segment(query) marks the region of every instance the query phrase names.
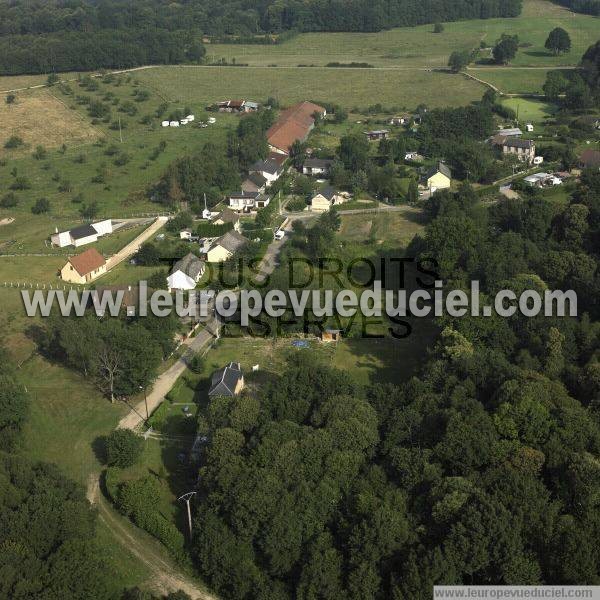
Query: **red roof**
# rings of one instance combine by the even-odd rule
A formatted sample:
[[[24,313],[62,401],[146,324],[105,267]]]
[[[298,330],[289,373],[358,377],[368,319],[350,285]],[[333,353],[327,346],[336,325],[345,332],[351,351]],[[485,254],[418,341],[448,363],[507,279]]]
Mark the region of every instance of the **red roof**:
[[[94,271],[107,263],[104,258],[95,248],[91,248],[78,255],[69,258],[70,263],[81,276],[84,276]]]
[[[582,164],[586,167],[600,167],[600,151],[595,150],[591,149],[587,149],[582,152],[580,159]]]
[[[321,114],[325,114],[325,109],[313,103],[305,101],[282,111],[278,119],[267,132],[267,138],[270,145],[287,153],[294,142],[305,140],[314,124],[313,114],[316,112]]]

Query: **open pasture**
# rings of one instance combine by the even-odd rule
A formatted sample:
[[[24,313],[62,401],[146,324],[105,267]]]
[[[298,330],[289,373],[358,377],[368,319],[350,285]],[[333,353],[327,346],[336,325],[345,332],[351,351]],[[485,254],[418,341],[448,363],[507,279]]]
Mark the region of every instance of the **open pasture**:
[[[5,149],[4,145],[11,136],[15,135],[21,138],[25,145],[18,153],[22,153],[39,145],[49,148],[56,148],[63,144],[74,145],[81,145],[91,142],[100,137],[101,133],[79,114],[70,110],[65,103],[56,97],[47,89],[43,89],[19,94],[15,102],[9,104],[5,102],[0,102],[0,157],[5,159],[15,151]]]
[[[338,103],[348,108],[358,107],[362,108],[378,103],[386,106],[413,108],[424,102],[433,107],[464,105],[481,98],[485,90],[483,85],[460,76],[440,72],[361,69],[229,67],[159,67],[141,72],[136,76],[142,83],[159,91],[174,102],[201,101],[208,104],[229,97],[245,97],[258,100],[263,100],[272,95],[285,105],[308,99]]]

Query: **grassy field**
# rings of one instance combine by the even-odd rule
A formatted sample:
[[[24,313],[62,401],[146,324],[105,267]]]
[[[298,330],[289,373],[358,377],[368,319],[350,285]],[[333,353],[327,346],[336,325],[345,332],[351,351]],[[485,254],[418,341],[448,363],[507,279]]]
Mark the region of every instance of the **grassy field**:
[[[421,210],[407,206],[403,212],[343,215],[339,237],[344,240],[351,242],[362,242],[370,240],[378,244],[385,243],[395,243],[404,247],[411,241],[413,236],[423,230],[423,219]]]
[[[347,64],[352,61],[365,62],[380,67],[444,67],[452,50],[478,48],[482,40],[491,45],[505,32],[518,35],[522,44],[528,45],[521,49],[513,62],[514,66],[551,66],[576,64],[584,51],[597,40],[600,22],[596,17],[573,13],[547,0],[525,0],[522,14],[518,18],[463,21],[444,24],[444,33],[434,35],[432,25],[407,28],[399,28],[376,33],[312,33],[302,34],[280,45],[269,46],[253,45],[230,45],[216,44],[207,46],[207,55],[214,60],[224,58],[230,61],[235,58],[236,62],[259,66],[276,65],[280,66],[321,65],[336,61]],[[571,53],[556,58],[543,47],[550,30],[558,26],[565,28],[571,35],[573,46]]]
[[[543,94],[543,86],[546,80],[548,70],[544,69],[520,69],[485,67],[471,67],[468,72],[475,77],[481,80],[489,83],[496,87],[502,92],[508,94]]]
[[[209,103],[225,98],[242,96],[259,100],[272,96],[287,104],[307,99],[336,102],[348,108],[358,107],[362,108],[377,103],[387,106],[413,108],[424,101],[430,106],[464,105],[481,98],[486,88],[476,82],[447,73],[420,71],[308,68],[296,69],[278,68],[220,67],[160,67],[140,72],[137,77],[144,84],[157,90],[174,102],[190,102],[194,100]]]
[[[555,113],[557,109],[556,105],[536,99],[510,98],[502,99],[502,104],[512,109],[517,112],[519,121],[522,122],[529,121],[535,123],[541,123],[545,118],[549,117]]]
[[[82,115],[69,109],[64,102],[51,93],[48,88],[19,94],[18,101],[11,104],[4,102],[0,103],[0,144],[4,145],[5,141],[14,135],[18,135],[30,147],[41,145],[49,148],[56,147],[64,143],[70,146],[78,146],[92,142],[101,136],[101,132],[90,124]],[[2,150],[4,158],[10,153],[6,150]]]

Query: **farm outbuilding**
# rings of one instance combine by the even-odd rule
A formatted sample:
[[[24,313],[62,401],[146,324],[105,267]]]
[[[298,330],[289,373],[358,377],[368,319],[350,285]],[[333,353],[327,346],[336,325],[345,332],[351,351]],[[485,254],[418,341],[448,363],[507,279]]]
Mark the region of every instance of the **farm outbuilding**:
[[[168,120],[164,120],[164,122],[163,120],[161,124],[162,126],[163,127],[169,127],[170,123]]]

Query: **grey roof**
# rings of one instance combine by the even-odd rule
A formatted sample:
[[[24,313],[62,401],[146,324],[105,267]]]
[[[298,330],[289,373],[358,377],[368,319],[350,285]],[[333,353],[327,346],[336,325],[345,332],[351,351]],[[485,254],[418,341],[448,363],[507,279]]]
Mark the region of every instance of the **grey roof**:
[[[229,198],[246,198],[255,199],[259,194],[260,193],[256,191],[252,192],[241,191],[239,192],[233,193],[229,195]]]
[[[331,186],[325,186],[320,190],[315,193],[315,196],[320,194],[328,200],[331,201],[332,199],[336,194],[337,193],[335,189]]]
[[[442,173],[442,174],[451,179],[452,177],[450,168],[444,163],[440,162],[436,166],[432,167],[427,173],[427,178],[428,178],[434,175],[438,172]]]
[[[232,362],[214,373],[211,380],[211,386],[209,392],[208,391],[209,396],[235,396],[235,389],[238,383],[243,376],[240,363]]]
[[[245,245],[249,241],[244,236],[234,230],[228,232],[221,237],[216,240],[213,246],[217,246],[218,245],[233,253]]]
[[[204,262],[191,252],[176,262],[173,266],[171,273],[181,271],[193,279],[197,279],[205,270]]]
[[[503,145],[509,147],[529,149],[534,146],[534,142],[531,140],[525,140],[518,138],[511,138],[506,139]]]
[[[258,160],[250,167],[249,172],[265,172],[275,175],[281,168],[280,164],[276,161],[270,158],[263,160]]]
[[[261,174],[256,172],[251,172],[253,173],[250,173],[246,180],[248,180],[255,184],[258,188],[262,188],[263,187],[268,183],[266,178]]]
[[[70,230],[70,236],[76,240],[95,235],[98,233],[89,223],[85,225],[79,226]]]
[[[221,220],[225,223],[237,223],[240,219],[239,215],[232,211],[230,208],[226,207],[214,218],[214,221]]]
[[[503,135],[509,137],[514,137],[523,135],[523,131],[519,128],[502,128],[504,129],[499,129],[498,133],[499,135]]]
[[[328,168],[335,162],[331,159],[311,158],[305,159],[305,161],[303,166],[309,168]]]

